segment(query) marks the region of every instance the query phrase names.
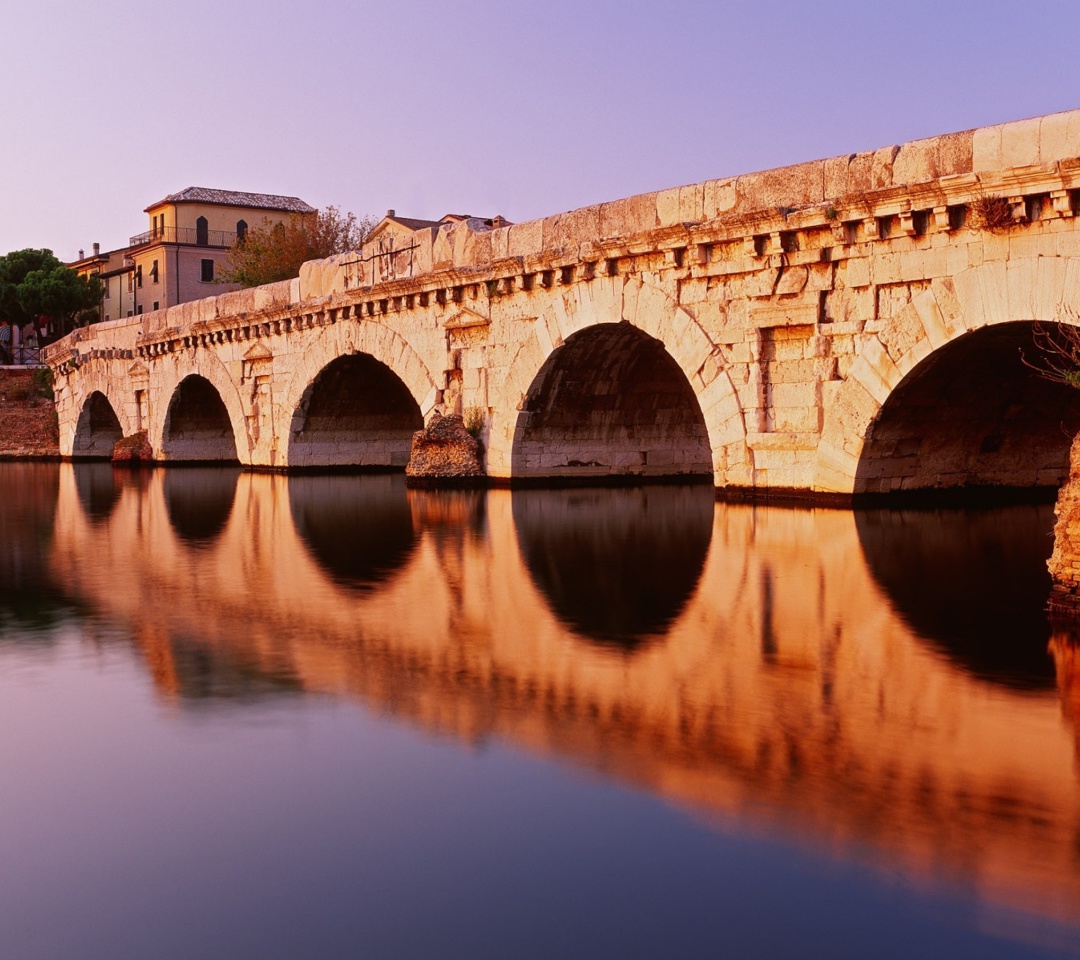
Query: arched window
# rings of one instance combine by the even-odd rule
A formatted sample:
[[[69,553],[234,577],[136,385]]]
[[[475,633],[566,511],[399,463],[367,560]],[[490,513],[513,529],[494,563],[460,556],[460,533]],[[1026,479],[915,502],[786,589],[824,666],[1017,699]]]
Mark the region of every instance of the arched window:
[[[246,237],[248,226],[245,220],[241,219],[236,223],[236,232],[237,242],[242,244]]]
[[[208,222],[205,217],[201,216],[196,220],[196,241],[197,245],[208,245],[209,240],[208,235]]]

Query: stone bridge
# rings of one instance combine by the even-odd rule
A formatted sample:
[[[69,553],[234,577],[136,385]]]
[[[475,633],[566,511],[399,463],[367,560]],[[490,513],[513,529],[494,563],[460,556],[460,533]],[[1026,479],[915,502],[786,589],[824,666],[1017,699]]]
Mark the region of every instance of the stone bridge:
[[[1080,110],[637,196],[519,224],[470,219],[419,230],[391,245],[371,240],[359,254],[307,263],[297,279],[82,329],[45,352],[56,377],[61,453],[76,458],[108,455],[117,439],[144,429],[160,461],[229,460],[257,469],[405,466],[411,435],[433,410],[481,415],[487,474],[500,481],[707,474],[719,488],[844,495],[964,486],[1057,486],[1067,474],[1069,439],[1080,427],[1080,394],[1034,375],[1019,359],[1035,323],[1078,323],[1080,295]]]

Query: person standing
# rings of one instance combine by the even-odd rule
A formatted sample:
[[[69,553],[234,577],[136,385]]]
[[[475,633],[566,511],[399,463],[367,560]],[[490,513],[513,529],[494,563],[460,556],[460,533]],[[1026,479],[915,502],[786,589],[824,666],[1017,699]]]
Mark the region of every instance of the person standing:
[[[12,363],[11,352],[12,334],[11,327],[7,319],[0,320],[0,362],[6,365]]]

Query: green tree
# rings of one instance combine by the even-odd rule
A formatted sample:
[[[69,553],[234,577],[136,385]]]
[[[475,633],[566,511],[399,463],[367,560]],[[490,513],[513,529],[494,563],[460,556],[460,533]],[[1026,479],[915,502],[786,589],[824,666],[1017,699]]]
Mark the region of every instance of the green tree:
[[[53,320],[57,329],[63,333],[69,330],[80,312],[94,308],[100,303],[103,290],[97,277],[83,277],[68,268],[47,249],[27,249],[12,252],[0,258],[0,316],[22,325],[42,314]]]
[[[314,214],[294,215],[284,222],[275,223],[267,218],[261,226],[249,229],[245,237],[236,241],[218,276],[221,282],[250,287],[298,277],[302,263],[358,249],[364,237],[375,223],[370,217],[357,217],[352,213],[343,214],[332,205]]]

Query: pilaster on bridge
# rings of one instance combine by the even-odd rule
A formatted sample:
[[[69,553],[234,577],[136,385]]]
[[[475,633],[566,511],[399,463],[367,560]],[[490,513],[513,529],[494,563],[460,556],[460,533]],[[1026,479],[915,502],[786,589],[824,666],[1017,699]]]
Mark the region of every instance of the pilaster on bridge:
[[[1035,324],[1077,324],[1080,296],[1080,110],[637,196],[506,227],[471,219],[417,231],[406,251],[372,251],[306,264],[297,279],[81,329],[45,352],[56,377],[61,453],[73,457],[107,455],[117,438],[143,430],[160,461],[231,460],[253,468],[404,467],[412,434],[434,410],[482,416],[487,473],[493,480],[561,480],[606,477],[707,476],[727,490],[846,496],[937,488],[1057,486],[1067,476],[1069,441],[1080,426],[1080,394],[1038,377],[1019,360]]]

